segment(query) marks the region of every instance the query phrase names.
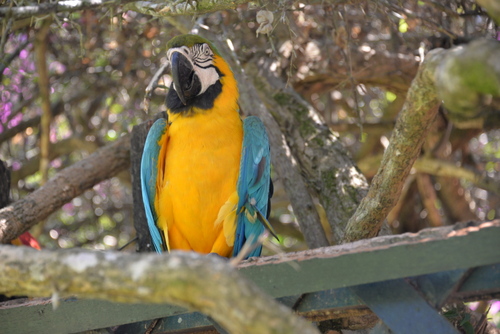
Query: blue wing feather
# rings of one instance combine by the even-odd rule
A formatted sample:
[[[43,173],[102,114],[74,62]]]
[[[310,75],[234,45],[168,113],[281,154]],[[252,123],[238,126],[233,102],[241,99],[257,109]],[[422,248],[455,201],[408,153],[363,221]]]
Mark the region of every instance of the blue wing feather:
[[[269,142],[266,130],[259,118],[251,116],[245,119],[243,123],[244,133],[240,166],[240,170],[237,187],[239,199],[237,210],[238,214],[235,240],[233,252],[233,256],[236,256],[241,250],[246,241],[256,242],[258,238],[264,231],[264,226],[258,217],[265,217],[268,211],[268,207],[270,182],[270,153]],[[258,246],[248,256],[260,256],[262,247]],[[254,215],[255,219],[250,220],[247,214]]]
[[[157,218],[154,204],[156,193],[156,184],[158,172],[158,158],[161,147],[159,141],[167,129],[168,124],[166,119],[158,119],[153,125],[149,131],[146,140],[141,161],[141,185],[142,195],[147,221],[152,240],[155,250],[159,253],[161,253],[163,249],[163,240],[159,229],[156,224]]]

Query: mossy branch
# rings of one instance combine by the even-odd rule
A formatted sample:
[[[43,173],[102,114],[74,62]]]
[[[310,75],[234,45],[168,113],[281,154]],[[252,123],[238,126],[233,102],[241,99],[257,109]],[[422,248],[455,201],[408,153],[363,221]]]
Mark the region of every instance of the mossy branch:
[[[489,107],[496,104],[497,108],[500,104],[500,68],[498,64],[500,57],[500,42],[492,40],[478,40],[465,45],[456,47],[446,52],[435,72],[435,85],[439,98],[449,112],[448,116],[455,126],[459,128],[470,128],[499,127],[500,123],[496,120],[493,124],[489,124],[499,117]]]
[[[348,222],[344,242],[351,242],[357,240],[376,236],[385,218],[398,201],[404,182],[420,152],[426,134],[438,111],[439,102],[435,88],[433,76],[436,68],[442,58],[443,50],[439,49],[429,53],[420,68],[408,92],[407,98],[391,137],[389,146],[385,152],[378,172],[374,177],[367,195],[361,202],[355,213]]]
[[[384,154],[378,171],[374,178],[367,196],[363,200],[348,224],[345,242],[372,237],[377,234],[383,221],[389,212],[397,203],[405,180],[418,156],[430,126],[435,118],[441,101],[448,110],[448,116],[455,126],[464,128],[475,127],[484,127],[494,112],[481,113],[480,109],[484,107],[484,96],[495,98],[500,97],[500,69],[497,65],[500,54],[500,43],[492,40],[479,40],[464,46],[459,46],[449,50],[436,49],[430,52],[422,64],[408,92],[407,98],[390,139],[390,144]],[[430,166],[421,163],[417,166],[421,169]],[[487,182],[482,185],[491,189],[491,184]],[[442,167],[432,170],[435,174]]]
[[[500,25],[500,2],[497,0],[477,0],[477,3],[485,9],[491,18],[495,21],[497,25]]]
[[[287,140],[287,144],[295,157],[313,192],[317,194],[324,209],[333,233],[334,242],[338,243],[343,239],[348,219],[352,216],[362,199],[366,195],[368,187],[367,181],[358,169],[344,146],[325,124],[324,120],[313,107],[284,82],[275,76],[271,70],[272,60],[260,59],[258,67],[251,63],[246,66],[247,71],[252,74],[254,81],[259,89],[259,95],[278,123]]]
[[[123,303],[153,303],[162,304],[169,303],[195,310],[210,316],[231,333],[288,334],[318,334],[317,329],[305,320],[293,314],[292,311],[274,300],[241,275],[228,262],[216,257],[184,252],[173,252],[167,255],[151,254],[132,254],[113,252],[100,252],[77,249],[52,251],[46,250],[38,251],[25,247],[0,246],[1,257],[0,262],[0,293],[11,295],[21,294],[44,297],[53,295],[62,297],[75,295],[79,298],[100,299]]]

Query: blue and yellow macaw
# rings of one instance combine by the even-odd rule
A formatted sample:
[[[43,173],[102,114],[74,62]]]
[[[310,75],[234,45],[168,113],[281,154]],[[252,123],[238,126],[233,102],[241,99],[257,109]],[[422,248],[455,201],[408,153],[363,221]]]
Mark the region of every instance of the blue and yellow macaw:
[[[272,186],[270,176],[270,151],[267,133],[261,121],[255,117],[247,117],[243,122],[238,112],[238,92],[237,83],[229,66],[210,41],[195,35],[180,35],[167,43],[167,57],[171,64],[172,82],[166,100],[168,119],[160,119],[155,122],[148,133],[141,162],[141,174],[142,194],[149,228],[155,250],[160,253],[165,250],[190,250],[202,253],[215,253],[224,257],[237,256],[246,240],[255,243],[264,230],[264,224],[272,230],[267,220]],[[261,250],[260,244],[247,256],[260,256]]]

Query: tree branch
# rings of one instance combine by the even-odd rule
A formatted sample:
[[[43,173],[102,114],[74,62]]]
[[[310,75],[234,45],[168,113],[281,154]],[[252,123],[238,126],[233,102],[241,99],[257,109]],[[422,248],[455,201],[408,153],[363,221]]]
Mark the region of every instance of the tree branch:
[[[482,115],[477,112],[484,103],[481,96],[488,95],[500,98],[500,74],[496,65],[500,55],[500,43],[490,40],[479,40],[464,46],[459,46],[449,50],[435,49],[427,55],[410,87],[407,98],[393,132],[388,149],[384,153],[380,167],[372,182],[368,195],[364,198],[353,217],[349,220],[345,242],[376,236],[383,221],[389,212],[396,204],[405,180],[418,156],[427,133],[436,115],[441,99],[449,110],[449,117],[457,127],[483,127],[490,114]],[[491,190],[498,187],[487,180],[481,185]],[[435,173],[442,168],[434,168]],[[420,169],[426,165],[419,165]]]
[[[234,9],[239,5],[248,3],[250,0],[217,0],[219,1],[207,0],[190,1],[180,0],[170,1],[156,0],[151,1],[136,1],[126,6],[126,9],[131,10],[145,14],[156,16],[169,16],[192,15],[202,14],[225,10]]]
[[[54,295],[67,296],[76,295],[81,298],[101,299],[124,303],[170,303],[201,312],[210,316],[231,333],[286,334],[318,334],[317,329],[305,320],[293,314],[291,310],[269,297],[224,260],[213,256],[206,256],[190,252],[172,252],[166,255],[150,254],[132,254],[113,252],[101,252],[73,249],[64,251],[34,250],[24,247],[0,246],[2,257],[2,269],[0,273],[0,292],[10,294],[27,294],[31,296],[47,296]]]
[[[40,93],[42,112],[40,126],[40,160],[41,184],[46,183],[48,179],[50,146],[50,128],[52,117],[50,98],[50,86],[47,62],[47,38],[51,22],[51,19],[44,20],[40,29],[35,34],[35,41],[34,45],[36,66],[38,77],[38,84]]]
[[[251,73],[259,90],[260,97],[279,124],[292,153],[296,158],[312,190],[317,194],[324,209],[333,232],[333,238],[336,243],[343,239],[347,222],[365,195],[368,187],[365,177],[360,173],[346,149],[325,124],[323,119],[312,106],[303,99],[292,89],[274,75],[270,68],[271,63],[261,58],[258,67],[252,63],[246,66],[248,72]]]
[[[433,77],[436,68],[443,55],[443,50],[438,49],[429,53],[420,68],[408,92],[407,98],[390,140],[390,144],[385,152],[378,172],[373,180],[367,195],[362,201],[355,213],[348,222],[344,243],[375,236],[379,231],[383,221],[398,201],[404,182],[409,173],[414,162],[418,156],[426,134],[438,111],[439,103],[434,86]]]
[[[93,153],[98,147],[97,143],[83,140],[77,137],[70,137],[57,142],[50,145],[49,154],[48,159],[51,161],[61,156],[67,155],[78,150],[82,150],[89,153]],[[13,171],[11,174],[13,187],[16,187],[17,182],[22,179],[37,172],[40,164],[40,155],[37,155],[27,160],[23,161],[21,169]]]
[[[500,25],[500,3],[496,0],[477,0],[477,3],[485,9],[490,17],[495,21],[497,25]]]
[[[41,3],[36,5],[20,6],[8,8],[4,7],[0,8],[0,18],[11,17],[17,20],[18,19],[28,18],[34,16],[59,13],[60,12],[72,12],[82,10],[114,5],[118,6],[135,0],[65,0],[51,3]]]
[[[11,241],[43,219],[47,217],[73,198],[79,195],[96,184],[115,175],[129,166],[130,160],[130,135],[125,135],[114,142],[98,150],[88,157],[61,171],[43,186],[27,196],[0,210],[0,243],[6,243]]]
[[[478,187],[492,192],[500,196],[500,183],[495,179],[480,174],[466,168],[457,166],[453,163],[435,159],[423,157],[415,161],[414,168],[419,172],[426,173],[437,176],[448,177],[453,177],[471,182]]]
[[[486,39],[474,41],[466,45],[456,47],[447,51],[436,70],[434,82],[439,97],[449,112],[448,116],[455,126],[459,128],[478,128],[491,127],[493,115],[489,112],[481,112],[490,97],[500,100],[500,69],[498,65],[498,59],[500,59],[500,42]],[[498,128],[498,119],[496,124]]]

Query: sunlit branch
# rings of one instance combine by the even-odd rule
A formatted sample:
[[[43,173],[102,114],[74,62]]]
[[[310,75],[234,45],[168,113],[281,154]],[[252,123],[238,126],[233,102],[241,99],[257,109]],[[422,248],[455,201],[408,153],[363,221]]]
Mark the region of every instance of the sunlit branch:
[[[134,1],[132,0],[66,0],[50,3],[43,3],[9,8],[7,7],[0,8],[0,18],[9,17],[16,19],[21,19],[36,16],[49,14],[53,14],[61,12],[72,12],[81,10],[113,5],[119,5]]]
[[[124,303],[173,304],[201,312],[210,316],[231,333],[240,334],[246,333],[303,334],[319,334],[318,330],[306,320],[293,314],[291,310],[274,300],[241,274],[226,261],[214,256],[209,256],[188,252],[173,252],[167,255],[92,251],[79,249],[50,251],[46,250],[38,251],[24,247],[0,246],[2,255],[0,265],[3,269],[0,274],[0,292],[11,294],[27,294],[31,296],[71,296],[76,295],[80,298],[100,299]]]
[[[60,207],[96,184],[117,174],[128,167],[130,162],[130,135],[126,135],[112,143],[98,150],[88,157],[83,159],[58,173],[43,186],[25,197],[0,210],[0,243],[9,242],[60,208]]]

